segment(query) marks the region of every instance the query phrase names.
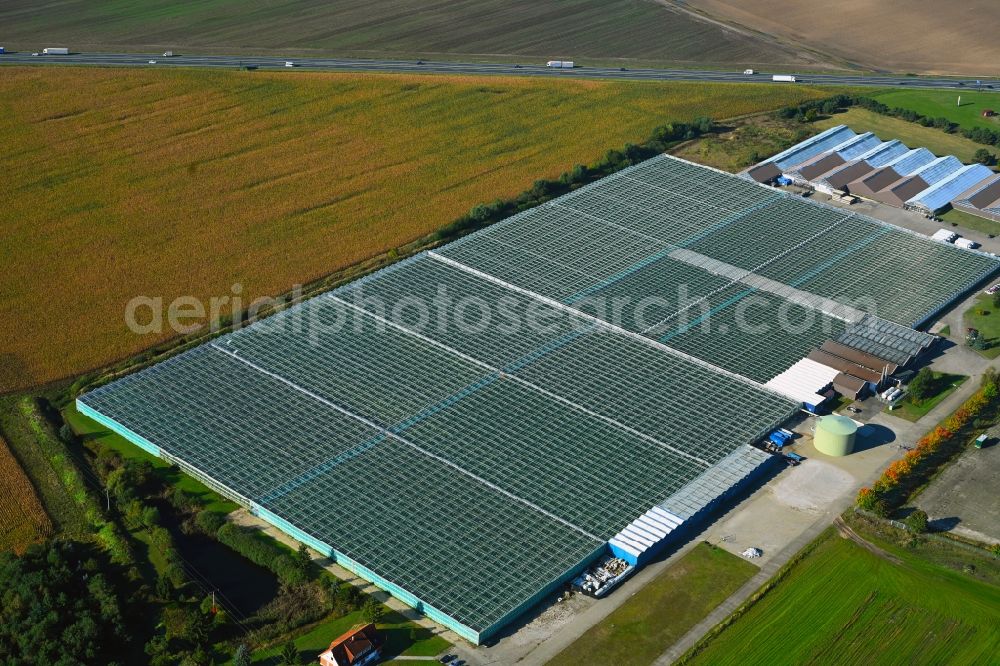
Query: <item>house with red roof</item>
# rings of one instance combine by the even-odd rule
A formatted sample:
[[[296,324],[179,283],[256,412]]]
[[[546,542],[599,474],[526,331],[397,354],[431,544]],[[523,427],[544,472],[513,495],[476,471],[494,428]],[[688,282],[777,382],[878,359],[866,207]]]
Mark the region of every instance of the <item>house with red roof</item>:
[[[321,666],[364,666],[377,663],[381,657],[382,640],[377,633],[374,623],[353,628],[336,639],[331,643],[328,649],[319,655],[319,662]]]

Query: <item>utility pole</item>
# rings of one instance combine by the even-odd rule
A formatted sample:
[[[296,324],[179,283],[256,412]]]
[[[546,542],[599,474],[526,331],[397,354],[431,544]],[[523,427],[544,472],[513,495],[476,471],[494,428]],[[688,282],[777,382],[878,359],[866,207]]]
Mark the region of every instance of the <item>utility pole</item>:
[[[106,485],[105,489],[106,497],[106,508],[107,512],[110,512],[110,498],[109,489]]]

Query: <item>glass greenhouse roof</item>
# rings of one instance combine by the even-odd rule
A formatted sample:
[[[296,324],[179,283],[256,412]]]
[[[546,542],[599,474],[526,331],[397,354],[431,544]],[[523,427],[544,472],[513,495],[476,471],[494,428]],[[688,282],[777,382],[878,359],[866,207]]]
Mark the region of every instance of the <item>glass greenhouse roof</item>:
[[[480,635],[486,635],[596,555],[610,538],[646,512],[672,497],[682,497],[685,517],[722,494],[752,466],[740,452],[788,418],[800,406],[762,385],[828,339],[857,334],[855,300],[868,296],[882,319],[910,326],[928,317],[998,267],[991,257],[941,244],[867,218],[813,203],[716,171],[664,156],[637,165],[441,248],[414,257],[84,395],[78,402],[134,441],[147,442],[252,508],[268,512],[298,532],[352,561],[383,583]]]

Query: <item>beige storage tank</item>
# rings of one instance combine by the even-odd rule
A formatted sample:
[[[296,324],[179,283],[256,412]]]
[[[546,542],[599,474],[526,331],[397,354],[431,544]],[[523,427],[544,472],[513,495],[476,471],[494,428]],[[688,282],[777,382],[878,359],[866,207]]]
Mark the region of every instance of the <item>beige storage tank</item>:
[[[827,415],[818,419],[814,435],[814,445],[819,452],[832,456],[844,456],[850,454],[853,450],[858,426],[856,422],[846,416],[838,415]]]

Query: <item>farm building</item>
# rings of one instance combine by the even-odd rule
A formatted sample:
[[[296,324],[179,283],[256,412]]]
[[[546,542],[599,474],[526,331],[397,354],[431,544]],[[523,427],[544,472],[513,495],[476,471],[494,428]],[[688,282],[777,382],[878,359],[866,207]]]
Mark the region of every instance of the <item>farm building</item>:
[[[1000,174],[997,174],[971,187],[955,199],[951,204],[957,209],[1000,222]]]
[[[947,207],[954,199],[972,187],[983,184],[992,178],[995,174],[989,168],[981,164],[970,164],[962,167],[916,195],[907,201],[906,205],[920,211],[932,214]]]
[[[857,180],[888,163],[900,155],[906,152],[906,146],[897,140],[882,142],[856,158],[845,162],[840,167],[832,169],[824,173],[810,176],[810,181],[814,183],[816,189],[830,194],[837,190],[843,190],[848,183]]]
[[[901,208],[911,208],[927,214],[935,214],[962,198],[963,193],[979,189],[994,173],[981,165],[965,165],[954,156],[937,157],[925,148],[909,149],[899,141],[882,142],[870,132],[856,134],[845,126],[837,126],[808,139],[748,169],[741,175],[762,184],[782,179],[828,194],[847,193]],[[966,205],[965,211],[991,218],[990,206],[972,207]]]
[[[382,640],[377,631],[374,623],[361,626],[356,626],[334,640],[325,651],[319,655],[319,666],[366,666],[377,663],[381,657]]]
[[[528,609],[602,558],[612,556],[639,567],[668,544],[695,534],[705,517],[778,460],[756,445],[811,400],[819,403],[859,374],[872,381],[891,363],[903,366],[935,340],[916,329],[998,269],[999,260],[672,157],[660,155],[432,251],[427,251],[78,397],[80,411],[209,484],[262,518],[474,642],[488,641]],[[818,349],[839,367],[809,360],[809,372],[774,382]],[[838,136],[809,148],[806,160],[851,138]]]

